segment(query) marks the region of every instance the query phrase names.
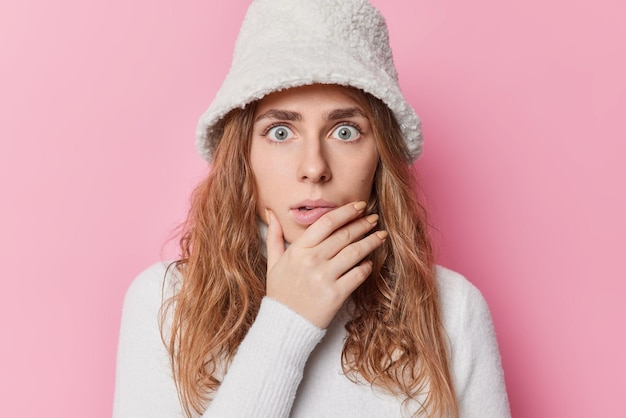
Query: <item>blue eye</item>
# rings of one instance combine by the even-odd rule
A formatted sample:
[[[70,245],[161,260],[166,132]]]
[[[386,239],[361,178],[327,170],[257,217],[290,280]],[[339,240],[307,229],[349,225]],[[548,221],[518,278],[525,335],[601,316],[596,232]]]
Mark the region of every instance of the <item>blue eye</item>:
[[[340,125],[333,131],[332,136],[340,140],[345,141],[356,140],[360,136],[360,132],[356,127],[349,125]]]
[[[293,137],[294,133],[287,127],[283,125],[279,125],[273,127],[268,130],[267,134],[269,138],[275,141],[284,141]]]

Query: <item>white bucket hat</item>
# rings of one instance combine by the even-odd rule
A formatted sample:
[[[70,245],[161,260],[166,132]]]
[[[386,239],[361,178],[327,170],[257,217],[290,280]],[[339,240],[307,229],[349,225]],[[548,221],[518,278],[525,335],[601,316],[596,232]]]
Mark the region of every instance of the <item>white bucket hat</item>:
[[[420,155],[423,143],[419,117],[401,94],[388,40],[388,34],[384,18],[367,0],[255,0],[249,7],[236,42],[231,68],[215,98],[205,113],[200,117],[196,134],[196,149],[205,160],[211,161],[213,152],[219,139],[219,123],[226,114],[236,108],[240,108],[273,92],[299,86],[314,84],[334,84],[356,87],[380,99],[393,111],[403,134],[412,162]]]

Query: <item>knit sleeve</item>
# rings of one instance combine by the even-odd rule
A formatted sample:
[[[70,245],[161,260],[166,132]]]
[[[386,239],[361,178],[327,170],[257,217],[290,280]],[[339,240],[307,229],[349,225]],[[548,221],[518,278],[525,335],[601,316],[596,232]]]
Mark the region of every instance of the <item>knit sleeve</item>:
[[[169,357],[160,333],[159,314],[163,299],[167,296],[171,275],[166,277],[166,264],[158,263],[147,269],[136,278],[128,289],[124,300],[118,347],[113,418],[173,418],[183,417],[171,371]]]
[[[439,267],[437,271],[439,284],[444,327],[449,338],[451,357],[451,369],[461,418],[511,418],[499,351],[490,312],[486,302],[479,290],[460,275]]]
[[[257,318],[240,345],[236,354],[221,385],[203,417],[207,418],[228,416],[270,418],[288,417],[295,398],[297,388],[302,378],[305,364],[309,356],[326,332],[318,328],[293,311],[273,299],[264,297]]]
[[[325,334],[324,330],[318,328],[293,311],[276,301],[265,296],[255,321],[238,349],[220,387],[202,417],[288,417],[309,355]],[[161,337],[159,321],[162,302],[173,295],[175,280],[172,268],[168,272],[165,264],[160,263],[151,267],[139,275],[130,286],[124,300],[118,350],[113,418],[180,418],[184,416],[172,374],[169,356]]]

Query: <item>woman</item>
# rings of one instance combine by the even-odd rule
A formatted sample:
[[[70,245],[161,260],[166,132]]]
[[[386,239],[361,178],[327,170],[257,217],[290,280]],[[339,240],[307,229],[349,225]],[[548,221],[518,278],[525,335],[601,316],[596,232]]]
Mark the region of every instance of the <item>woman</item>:
[[[372,417],[417,416],[440,417],[506,417],[510,415],[489,311],[479,292],[461,276],[434,265],[424,212],[416,200],[409,167],[422,150],[419,120],[399,90],[383,17],[365,0],[257,0],[250,6],[237,41],[232,67],[213,103],[200,120],[197,147],[211,165],[211,173],[197,188],[181,241],[181,258],[171,266],[157,265],[144,272],[130,287],[125,303],[120,342],[114,416],[119,417],[169,417],[182,416],[225,417]]]

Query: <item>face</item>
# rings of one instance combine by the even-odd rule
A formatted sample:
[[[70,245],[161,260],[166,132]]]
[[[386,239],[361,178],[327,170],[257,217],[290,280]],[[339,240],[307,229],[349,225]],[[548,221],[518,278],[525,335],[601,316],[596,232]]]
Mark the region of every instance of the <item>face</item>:
[[[330,210],[350,202],[369,199],[378,162],[378,154],[370,123],[362,106],[350,96],[346,88],[334,85],[314,85],[289,89],[268,95],[259,102],[255,111],[250,156],[258,198],[258,215],[265,221],[265,209],[271,210],[280,222],[286,242],[293,242],[314,222]]]

